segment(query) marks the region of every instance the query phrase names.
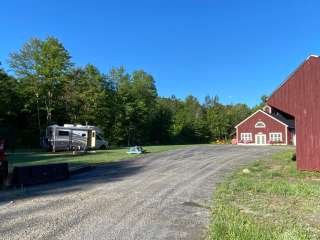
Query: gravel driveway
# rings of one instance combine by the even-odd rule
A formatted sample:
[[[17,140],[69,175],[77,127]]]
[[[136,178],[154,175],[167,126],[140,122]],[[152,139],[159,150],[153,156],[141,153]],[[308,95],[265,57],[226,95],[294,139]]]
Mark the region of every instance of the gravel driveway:
[[[98,167],[92,171],[74,176],[68,181],[26,188],[23,192],[17,191],[10,196],[0,193],[0,239],[122,239],[153,239],[200,239],[204,236],[209,219],[209,211],[207,207],[210,203],[216,183],[221,182],[225,176],[233,170],[250,161],[264,157],[275,152],[283,150],[283,147],[262,147],[219,145],[202,145],[166,152],[147,155],[138,159],[118,162]]]

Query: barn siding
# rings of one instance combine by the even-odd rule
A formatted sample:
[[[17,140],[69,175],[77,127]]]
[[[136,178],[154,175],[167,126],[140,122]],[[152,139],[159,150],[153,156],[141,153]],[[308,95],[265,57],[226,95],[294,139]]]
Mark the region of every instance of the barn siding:
[[[293,73],[283,85],[272,94],[267,103],[269,105],[287,113],[295,117],[296,139],[297,143],[296,152],[298,169],[303,170],[320,170],[320,58],[318,57],[311,56],[299,67],[297,71]]]
[[[293,135],[291,131],[288,129],[287,134],[288,144],[292,144],[293,139]]]
[[[261,132],[262,134],[266,134],[266,138],[267,144],[270,140],[269,135],[272,132],[280,132],[282,133],[282,137],[283,143],[286,143],[286,126],[280,123],[269,116],[259,111],[247,120],[237,127],[237,141],[240,142],[241,138],[241,133],[252,133],[252,137],[253,143],[255,140],[255,134],[257,134]],[[259,121],[263,121],[266,125],[266,128],[255,128],[255,124]]]

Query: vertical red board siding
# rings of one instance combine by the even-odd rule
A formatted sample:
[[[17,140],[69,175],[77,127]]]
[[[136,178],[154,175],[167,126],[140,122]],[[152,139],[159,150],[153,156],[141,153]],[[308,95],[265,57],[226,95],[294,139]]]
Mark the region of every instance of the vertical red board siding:
[[[269,142],[270,138],[270,133],[273,132],[277,132],[282,133],[282,137],[283,143],[286,143],[286,129],[287,127],[273,118],[259,111],[252,116],[247,120],[241,124],[237,127],[237,141],[240,142],[241,138],[241,133],[252,133],[252,139],[254,144],[255,142],[255,134],[262,133],[262,134],[266,134],[266,139],[267,143]],[[264,128],[255,128],[255,124],[259,121],[261,121],[265,123],[266,127]]]
[[[315,56],[310,56],[288,79],[280,88],[276,90],[268,100],[269,105],[289,114],[295,117],[296,139],[297,166],[299,170],[320,170],[320,58]]]
[[[287,133],[287,138],[288,144],[293,144],[292,141],[293,141],[293,137],[292,134],[288,128]]]

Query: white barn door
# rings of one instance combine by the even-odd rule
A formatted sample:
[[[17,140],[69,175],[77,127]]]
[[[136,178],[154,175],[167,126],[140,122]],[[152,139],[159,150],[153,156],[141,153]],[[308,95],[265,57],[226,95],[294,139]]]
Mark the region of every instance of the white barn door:
[[[259,145],[266,145],[266,135],[264,134],[256,134],[255,137],[255,143]]]
[[[292,135],[292,143],[295,147],[296,145],[296,135],[295,130],[292,130],[291,135],[292,133],[291,137]]]

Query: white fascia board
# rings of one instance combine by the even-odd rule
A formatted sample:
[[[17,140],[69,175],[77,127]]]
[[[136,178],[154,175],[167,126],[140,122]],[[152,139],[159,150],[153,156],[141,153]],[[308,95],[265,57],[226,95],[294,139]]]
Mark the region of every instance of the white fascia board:
[[[282,122],[276,118],[269,114],[265,112],[260,109],[258,110],[254,113],[252,114],[241,122],[235,126],[235,128],[239,128],[237,127],[241,125],[245,122],[259,112],[260,112],[271,118],[276,121],[287,127],[288,127],[288,125]]]

